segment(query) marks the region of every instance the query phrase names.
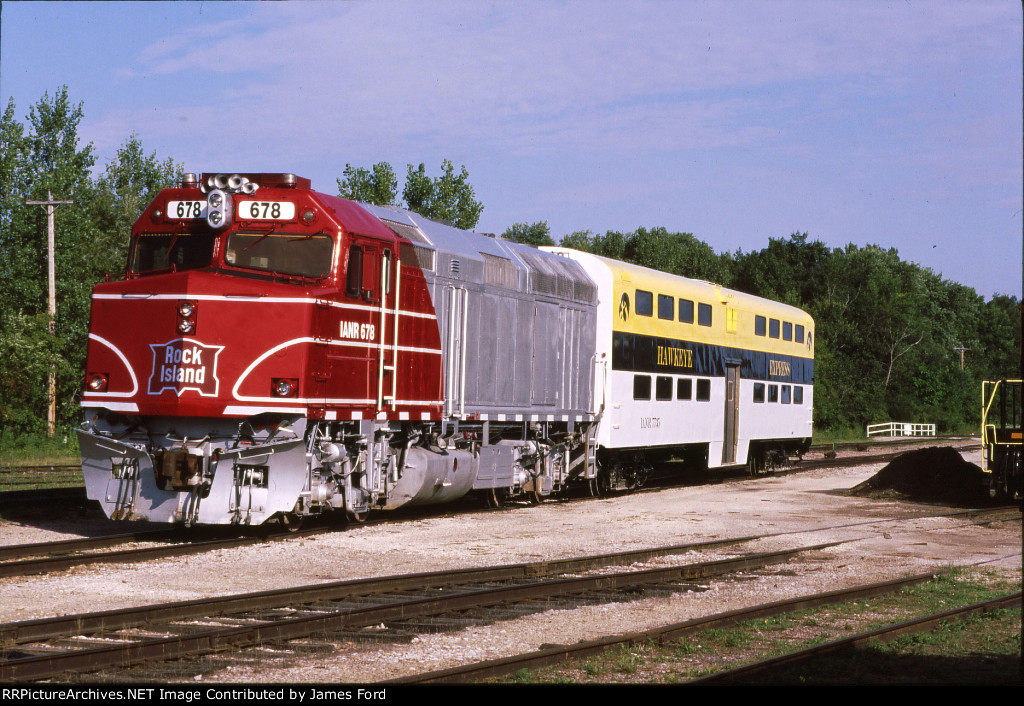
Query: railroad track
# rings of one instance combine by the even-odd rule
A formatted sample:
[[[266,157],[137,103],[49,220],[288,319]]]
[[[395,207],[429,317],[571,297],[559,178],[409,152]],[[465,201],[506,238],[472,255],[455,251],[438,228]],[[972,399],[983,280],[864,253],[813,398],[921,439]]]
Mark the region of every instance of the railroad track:
[[[334,634],[340,639],[357,639],[360,629],[390,623],[399,634],[420,629],[419,620],[475,609],[489,609],[505,615],[513,604],[526,602],[520,611],[534,612],[539,602],[596,592],[621,598],[622,592],[638,586],[669,585],[787,561],[800,553],[825,548],[826,544],[685,565],[569,577],[565,574],[745,542],[752,538],[733,539],[563,560],[348,581],[220,598],[21,622],[0,625],[1,656],[0,682],[58,677],[62,675],[200,655],[221,650]],[[492,614],[478,619],[488,623],[496,619]],[[372,637],[378,639],[381,631],[373,630]]]
[[[465,626],[466,622],[487,622],[555,607],[573,607],[585,603],[619,601],[656,591],[700,590],[691,582],[738,571],[748,572],[771,564],[789,561],[798,555],[857,540],[851,539],[706,562],[572,576],[566,574],[745,543],[758,537],[740,538],[564,560],[349,581],[227,597],[6,624],[0,626],[3,661],[0,665],[0,681],[53,678],[75,672],[101,670],[264,645],[278,645],[298,640],[304,644],[281,649],[314,649],[310,644],[367,639],[406,639],[423,631]],[[126,674],[118,671],[116,678],[158,679],[160,673]],[[989,512],[973,521],[994,521],[998,514]],[[855,524],[878,525],[881,521],[873,520]]]
[[[259,531],[243,535],[228,531],[228,536],[208,538],[211,534],[224,534],[215,528],[189,538],[181,528],[170,528],[41,543],[0,546],[0,578],[55,572],[79,566],[108,563],[128,563],[195,554],[221,549],[232,548],[313,535],[328,531],[328,527],[294,531]],[[112,546],[137,542],[156,542],[151,546],[105,551],[92,551]]]
[[[947,623],[964,619],[991,611],[1005,609],[1020,609],[1022,605],[1022,593],[1018,592],[974,604],[937,613],[858,634],[850,637],[811,647],[780,656],[759,661],[688,682],[695,685],[737,683],[754,678],[769,671],[792,667],[828,654],[850,650],[873,641],[888,641],[905,635],[931,631]]]
[[[879,596],[933,580],[936,576],[934,572],[795,598],[716,614],[650,630],[579,643],[571,646],[559,646],[506,658],[493,660],[388,681],[384,684],[415,684],[475,682],[514,674],[524,669],[537,669],[597,655],[617,646],[642,644],[651,641],[667,642],[690,636],[706,630],[730,628],[747,621],[770,618],[785,614],[843,602],[848,602]],[[890,639],[901,635],[933,629],[943,623],[987,611],[1021,606],[1021,591],[1010,595],[885,627],[840,640],[760,661],[687,682],[691,684],[724,684],[740,682],[765,671],[787,666],[866,643],[871,640]]]

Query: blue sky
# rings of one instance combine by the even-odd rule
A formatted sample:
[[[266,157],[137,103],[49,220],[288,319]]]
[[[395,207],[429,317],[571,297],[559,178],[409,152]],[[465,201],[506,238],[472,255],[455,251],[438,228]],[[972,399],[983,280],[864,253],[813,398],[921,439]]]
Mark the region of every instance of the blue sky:
[[[466,167],[484,209],[478,230],[499,233],[515,222],[547,221],[556,240],[573,231],[633,230],[640,226],[692,233],[720,252],[762,250],[771,238],[803,232],[832,246],[877,244],[980,292],[1022,295],[1022,7],[1018,0],[818,0],[484,1],[362,2],[5,2],[0,9],[0,99],[14,99],[19,120],[45,94],[67,84],[72,100],[84,104],[80,136],[93,144],[101,168],[134,131],[147,151],[182,162],[187,171],[287,171],[310,177],[319,190],[334,193],[345,166],[391,162],[403,183],[406,165],[424,163],[435,177],[444,158]]]

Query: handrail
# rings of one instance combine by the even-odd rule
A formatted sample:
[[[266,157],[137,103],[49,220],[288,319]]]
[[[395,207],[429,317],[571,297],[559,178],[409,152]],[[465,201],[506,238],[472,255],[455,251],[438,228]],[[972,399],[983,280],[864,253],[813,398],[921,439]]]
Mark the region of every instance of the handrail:
[[[868,425],[866,429],[866,433],[868,437],[874,435],[897,436],[935,436],[936,430],[936,424],[914,423],[889,422],[880,424]]]

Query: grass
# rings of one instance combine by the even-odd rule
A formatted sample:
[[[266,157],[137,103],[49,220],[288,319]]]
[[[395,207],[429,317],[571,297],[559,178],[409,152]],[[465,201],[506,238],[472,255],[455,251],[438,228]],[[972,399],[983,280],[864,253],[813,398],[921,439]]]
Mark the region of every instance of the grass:
[[[620,647],[581,663],[519,673],[512,681],[519,683],[679,683],[745,664],[843,638],[888,625],[966,605],[1020,590],[1020,582],[989,571],[955,571],[922,585],[890,595],[744,623],[732,629],[710,630],[669,643],[647,643]],[[750,677],[748,683],[773,684],[1012,684],[1020,681],[1021,610],[1001,610],[944,625],[930,632],[902,637],[887,643],[873,643],[848,653],[823,657],[762,676]]]
[[[62,431],[51,437],[44,435],[27,435],[14,438],[5,434],[0,441],[0,492],[12,490],[28,490],[52,487],[80,486],[82,482],[81,469],[77,468],[80,458],[76,435],[70,431]],[[64,466],[75,465],[74,469],[39,470],[40,467]]]
[[[864,427],[849,427],[833,429],[814,429],[812,443],[816,445],[839,443],[845,443],[866,442],[870,440]],[[937,434],[945,436],[976,436],[980,433],[978,426],[964,424],[958,429],[954,429],[943,431],[937,431]],[[923,437],[906,437],[910,439]]]
[[[80,454],[76,434],[71,430],[58,430],[52,437],[42,434],[13,437],[6,434],[0,437],[0,468],[7,468],[21,466],[50,465],[60,465],[79,462]]]

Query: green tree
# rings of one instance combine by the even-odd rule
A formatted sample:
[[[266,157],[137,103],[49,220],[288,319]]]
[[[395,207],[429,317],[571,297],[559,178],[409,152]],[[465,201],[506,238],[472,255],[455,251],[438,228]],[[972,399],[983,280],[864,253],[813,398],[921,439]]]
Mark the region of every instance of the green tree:
[[[732,256],[716,254],[710,246],[689,233],[670,233],[663,226],[648,230],[642,227],[631,233],[608,231],[603,235],[595,235],[589,231],[578,231],[564,237],[560,242],[561,246],[595,254],[686,277],[724,284],[730,283],[732,276]]]
[[[593,246],[594,234],[588,230],[577,231],[565,236],[560,240],[559,245],[563,247],[597,254]]]
[[[728,257],[717,255],[708,244],[696,238],[690,233],[671,233],[661,226],[650,230],[640,227],[626,238],[623,250],[623,259],[642,266],[667,272],[680,276],[713,282],[726,285],[730,283],[731,275]]]
[[[515,223],[504,232],[501,237],[518,243],[535,246],[551,246],[555,245],[555,241],[551,237],[549,225],[544,221],[539,221],[531,224],[521,223]]]
[[[433,179],[427,175],[425,165],[421,163],[416,169],[409,165],[402,195],[403,203],[397,201],[397,179],[391,166],[384,162],[377,163],[370,169],[358,168],[346,163],[343,179],[337,179],[339,194],[344,198],[381,205],[400,205],[426,217],[447,222],[455,227],[470,230],[477,225],[484,205],[476,199],[465,165],[457,175],[452,162],[446,159],[442,162],[442,175]]]
[[[397,205],[397,178],[390,164],[381,162],[373,165],[372,169],[357,168],[347,163],[344,172],[344,179],[337,179],[339,193],[343,198],[378,205]]]
[[[154,155],[146,156],[138,137],[132,134],[97,180],[89,173],[95,162],[92,145],[81,146],[77,128],[83,116],[82,105],[72,105],[66,86],[51,97],[48,93],[30,109],[25,126],[16,119],[14,102],[10,102],[0,121],[0,257],[4,296],[0,297],[0,428],[5,440],[24,434],[37,434],[45,430],[48,379],[51,361],[56,371],[58,424],[65,427],[78,423],[78,404],[88,333],[92,287],[107,274],[123,271],[131,225],[159,190],[181,179],[182,167],[169,160],[159,163]],[[48,332],[47,259],[47,223],[45,208],[24,203],[30,200],[46,200],[48,192],[58,200],[71,200],[74,204],[57,207],[55,221],[56,319],[53,336]]]
[[[98,232],[98,238],[92,245],[87,279],[98,281],[106,274],[120,272],[126,264],[130,231],[134,223],[160,191],[181,182],[184,172],[183,165],[169,158],[160,162],[154,152],[147,156],[137,135],[133,133],[119,149],[92,188],[89,200],[90,217]]]
[[[29,381],[23,388],[6,388],[1,404],[5,432],[37,432],[44,423],[48,404],[46,379],[51,362],[56,371],[58,421],[66,425],[78,414],[75,404],[79,393],[80,365],[84,354],[89,316],[89,284],[82,282],[81,273],[87,271],[89,246],[96,232],[89,219],[87,204],[91,186],[89,169],[95,164],[91,145],[79,146],[78,127],[83,115],[81,104],[73,105],[64,86],[52,98],[48,93],[28,112],[27,129],[18,130],[14,122],[14,105],[10,103],[3,120],[3,168],[4,212],[0,218],[4,225],[0,246],[5,264],[5,293],[0,304],[0,320],[3,324],[1,348],[7,353],[0,360],[0,378]],[[55,255],[57,316],[53,335],[42,333],[48,322],[47,269],[48,250],[46,209],[24,204],[29,200],[46,201],[49,195],[58,200],[72,200],[75,204],[58,207],[55,218]],[[40,379],[38,361],[43,361],[47,374]],[[26,351],[34,352],[34,361],[26,357]]]
[[[421,163],[416,169],[409,165],[403,196],[409,209],[422,215],[451,223],[454,227],[470,230],[478,224],[483,204],[475,199],[475,193],[468,179],[468,172],[463,165],[460,174],[455,175],[453,163],[446,159],[442,163],[443,174],[439,177],[432,179],[426,175],[425,165]]]

